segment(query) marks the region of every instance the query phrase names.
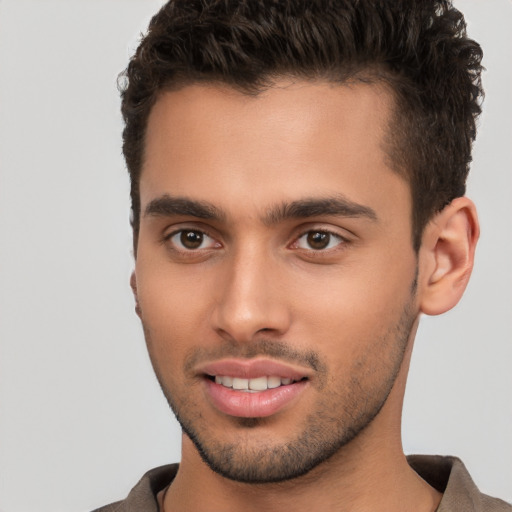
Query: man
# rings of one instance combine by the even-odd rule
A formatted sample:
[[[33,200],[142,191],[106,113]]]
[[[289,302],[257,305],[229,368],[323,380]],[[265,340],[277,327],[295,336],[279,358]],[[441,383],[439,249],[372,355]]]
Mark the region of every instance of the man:
[[[481,95],[479,45],[466,37],[463,17],[446,1],[202,1],[178,0],[167,3],[155,17],[128,68],[123,92],[124,152],[131,178],[135,261],[132,286],[153,366],[165,396],[183,428],[182,463],[150,471],[125,500],[99,510],[204,511],[259,510],[499,511],[512,510],[505,502],[480,494],[458,458],[403,456],[400,421],[409,361],[420,314],[440,315],[460,300],[471,273],[479,228],[475,207],[464,194]]]

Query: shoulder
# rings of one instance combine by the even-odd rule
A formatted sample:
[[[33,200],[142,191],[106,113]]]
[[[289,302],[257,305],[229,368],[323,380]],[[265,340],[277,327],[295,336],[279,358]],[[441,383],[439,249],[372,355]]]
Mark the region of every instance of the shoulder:
[[[413,455],[408,457],[409,465],[426,481],[444,495],[442,499],[437,512],[512,512],[512,505],[500,499],[489,496],[480,492],[461,460],[455,457]]]
[[[157,495],[164,488],[171,483],[175,476],[178,468],[178,464],[172,464],[155,468],[145,473],[125,499],[99,508],[92,512],[158,512]]]

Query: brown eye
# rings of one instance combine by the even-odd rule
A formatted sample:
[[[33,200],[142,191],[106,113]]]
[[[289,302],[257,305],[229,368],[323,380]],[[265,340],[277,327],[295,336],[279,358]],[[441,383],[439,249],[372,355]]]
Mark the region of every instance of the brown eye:
[[[171,250],[176,257],[189,258],[194,258],[200,255],[205,257],[213,251],[222,248],[222,244],[217,240],[209,235],[205,232],[199,229],[185,229],[187,228],[174,231],[165,237],[164,241],[169,250]]]
[[[198,249],[202,245],[204,238],[204,234],[200,232],[196,231],[187,231],[185,230],[180,232],[180,241],[183,247],[190,249]]]
[[[317,231],[313,230],[303,234],[297,241],[296,244],[296,248],[318,251],[334,248],[344,242],[343,238],[337,234],[326,231]]]
[[[311,232],[307,234],[307,242],[310,247],[317,250],[326,248],[329,244],[331,238],[329,233],[321,232]]]

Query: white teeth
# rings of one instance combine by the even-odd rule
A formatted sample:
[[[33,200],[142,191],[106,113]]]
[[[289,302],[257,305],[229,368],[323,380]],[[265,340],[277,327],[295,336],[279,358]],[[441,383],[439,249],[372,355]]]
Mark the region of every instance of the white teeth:
[[[262,377],[250,379],[248,385],[249,389],[258,391],[262,391],[267,389],[268,388],[267,383],[268,378],[264,376]]]
[[[270,389],[276,388],[280,386],[281,384],[281,379],[280,377],[270,376],[267,380],[267,387]]]
[[[265,376],[249,379],[226,376],[217,376],[215,378],[215,382],[225,387],[232,388],[236,390],[247,391],[262,391],[276,388],[282,385],[288,385],[295,381],[290,378],[283,378],[275,376]]]
[[[233,378],[228,376],[215,376],[215,383],[223,385],[227,387],[232,387],[233,383]]]
[[[240,390],[245,390],[249,389],[249,381],[248,379],[238,378],[234,377],[232,381],[232,385],[233,389]]]

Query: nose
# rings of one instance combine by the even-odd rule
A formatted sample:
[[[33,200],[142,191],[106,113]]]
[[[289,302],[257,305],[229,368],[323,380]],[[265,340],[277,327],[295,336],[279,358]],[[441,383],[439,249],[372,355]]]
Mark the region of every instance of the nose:
[[[291,313],[287,304],[286,293],[286,287],[283,282],[283,269],[279,268],[279,263],[269,255],[257,250],[246,251],[225,262],[223,271],[219,277],[219,283],[212,319],[214,328],[223,338],[239,343],[249,342],[264,334],[274,338],[284,335],[289,329],[291,318]]]

